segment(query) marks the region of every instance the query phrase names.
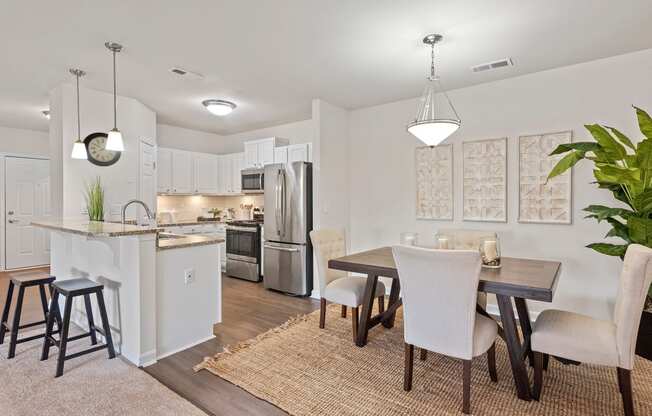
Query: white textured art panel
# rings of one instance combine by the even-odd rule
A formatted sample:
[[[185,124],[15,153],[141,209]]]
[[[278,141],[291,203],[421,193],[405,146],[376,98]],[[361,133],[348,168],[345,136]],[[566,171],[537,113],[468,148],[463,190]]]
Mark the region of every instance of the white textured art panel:
[[[547,182],[547,177],[552,168],[564,155],[548,156],[558,145],[572,142],[572,131],[562,132],[523,136],[519,137],[519,222],[549,223],[568,224],[572,222],[572,184],[571,169]]]
[[[470,221],[484,221],[507,222],[507,138],[495,139],[467,142],[463,142],[463,219]]]
[[[420,147],[416,149],[416,173],[417,187],[416,218],[421,219],[453,220],[453,150],[452,145],[441,145],[433,147]]]

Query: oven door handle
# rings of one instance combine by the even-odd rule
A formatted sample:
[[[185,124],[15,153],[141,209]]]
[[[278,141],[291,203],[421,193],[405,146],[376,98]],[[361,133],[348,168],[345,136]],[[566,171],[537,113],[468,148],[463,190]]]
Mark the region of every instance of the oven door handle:
[[[257,232],[257,228],[245,227],[234,226],[230,226],[225,229],[228,231],[239,231],[244,232],[255,233]],[[204,234],[206,233],[202,233],[200,234]]]
[[[280,251],[291,252],[299,252],[299,249],[297,248],[288,248],[270,245],[265,244],[264,247],[267,248]]]

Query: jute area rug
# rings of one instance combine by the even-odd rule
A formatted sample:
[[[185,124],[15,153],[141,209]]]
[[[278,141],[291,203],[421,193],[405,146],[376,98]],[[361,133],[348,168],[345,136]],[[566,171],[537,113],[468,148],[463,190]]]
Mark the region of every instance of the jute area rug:
[[[14,416],[49,415],[55,416],[70,415],[80,416],[151,415],[165,415],[202,416],[206,414],[140,369],[125,362],[119,357],[109,361],[106,349],[65,362],[64,375],[59,378],[54,378],[58,348],[52,347],[49,360],[43,362],[39,361],[43,339],[32,341],[18,345],[15,358],[7,360],[8,336],[4,344],[0,346],[0,415]],[[68,353],[73,353],[86,348],[91,344],[87,338],[69,343]]]
[[[195,370],[206,370],[230,382],[294,415],[441,415],[460,414],[462,401],[462,363],[431,352],[423,363],[415,350],[413,391],[403,392],[403,337],[402,316],[399,310],[394,329],[377,327],[370,331],[368,346],[357,348],[352,341],[350,314],[347,319],[341,318],[339,305],[329,305],[325,330],[318,329],[319,311],[297,318],[256,338],[237,345],[197,365]],[[551,359],[549,370],[544,373],[544,386],[541,402],[517,400],[505,343],[498,341],[497,346],[498,383],[491,383],[487,369],[486,355],[473,360],[471,396],[472,412],[476,415],[623,415],[622,402],[619,394],[615,369],[588,365],[565,366]],[[637,357],[633,378],[636,415],[652,415],[652,364]]]

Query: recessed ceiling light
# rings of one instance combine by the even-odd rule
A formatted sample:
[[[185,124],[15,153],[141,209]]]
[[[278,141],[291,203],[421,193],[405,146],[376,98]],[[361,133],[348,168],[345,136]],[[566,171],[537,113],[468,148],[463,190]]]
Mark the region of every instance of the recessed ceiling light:
[[[210,99],[202,102],[208,111],[216,115],[221,116],[228,115],[236,108],[236,104],[224,100]]]
[[[49,120],[50,118],[50,111],[48,110],[42,110],[42,114],[45,115],[43,116]]]

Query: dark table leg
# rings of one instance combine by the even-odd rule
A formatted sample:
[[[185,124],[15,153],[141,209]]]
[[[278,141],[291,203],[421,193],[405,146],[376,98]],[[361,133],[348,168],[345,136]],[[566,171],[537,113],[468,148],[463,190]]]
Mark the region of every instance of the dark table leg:
[[[501,295],[497,295],[498,304],[502,322],[511,365],[518,398],[528,401],[531,400],[529,381],[526,367],[523,355],[523,349],[516,325],[514,313],[510,296]]]
[[[378,275],[369,274],[367,277],[367,281],[363,298],[362,309],[362,314],[358,329],[356,344],[358,347],[362,347],[366,345],[373,304],[375,297],[375,293],[378,280]]]
[[[392,281],[389,299],[388,306],[387,310],[394,310],[394,312],[389,315],[382,321],[382,325],[386,328],[393,328],[395,320],[396,312],[396,308],[392,307],[399,301],[400,291],[400,283],[398,279],[392,279]]]
[[[534,367],[534,355],[531,349],[530,341],[530,337],[532,333],[531,323],[528,308],[525,299],[521,298],[515,298],[515,303],[518,315],[519,322],[525,343],[524,347],[527,348],[527,352],[530,366]]]

